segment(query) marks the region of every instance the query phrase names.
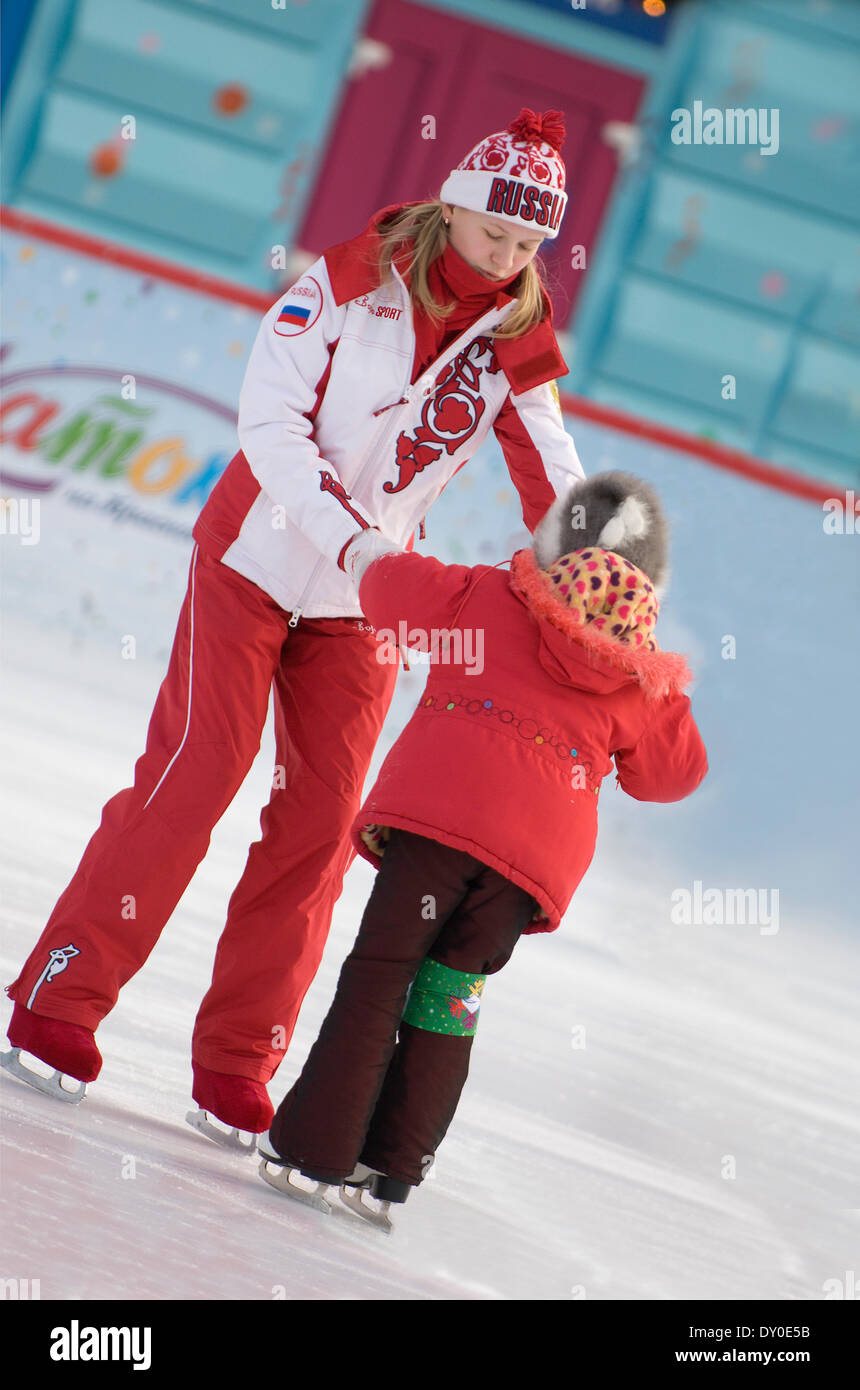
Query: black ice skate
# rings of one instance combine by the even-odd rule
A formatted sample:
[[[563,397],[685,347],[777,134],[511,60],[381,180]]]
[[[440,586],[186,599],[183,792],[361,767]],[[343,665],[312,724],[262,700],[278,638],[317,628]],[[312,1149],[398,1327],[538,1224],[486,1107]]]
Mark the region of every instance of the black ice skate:
[[[342,1180],[338,1187],[338,1195],[343,1206],[333,1204],[326,1194],[334,1184],[331,1180],[318,1178],[285,1161],[266,1138],[259,1142],[261,1161],[259,1175],[271,1186],[294,1200],[329,1215],[354,1216],[389,1235],[394,1228],[388,1213],[391,1202],[403,1203],[408,1195],[409,1187],[359,1163],[349,1177]],[[366,1196],[379,1203],[378,1207],[369,1205]]]

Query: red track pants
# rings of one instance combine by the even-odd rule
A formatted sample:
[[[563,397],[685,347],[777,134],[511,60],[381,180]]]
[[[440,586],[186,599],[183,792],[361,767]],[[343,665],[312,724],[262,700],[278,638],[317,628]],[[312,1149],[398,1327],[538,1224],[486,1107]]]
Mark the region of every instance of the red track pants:
[[[304,619],[289,629],[289,615],[265,591],[195,545],[169,666],[150,721],[145,751],[135,765],[134,785],[118,793],[103,808],[101,822],[21,973],[6,993],[38,1014],[95,1028],[115,1004],[120,988],[142,967],[209,846],[211,831],[235,796],[259,750],[272,684],[275,692],[276,766],[271,797],[261,816],[262,838],[251,846],[243,875],[232,895],[215,959],[212,983],[198,1013],[192,1043],[193,1060],[212,1070],[267,1082],[276,1071],[291,1037],[298,1012],[319,965],[346,869],[354,856],[347,831],[360,806],[367,769],[393,695],[398,666],[378,661],[375,634],[356,618]]]

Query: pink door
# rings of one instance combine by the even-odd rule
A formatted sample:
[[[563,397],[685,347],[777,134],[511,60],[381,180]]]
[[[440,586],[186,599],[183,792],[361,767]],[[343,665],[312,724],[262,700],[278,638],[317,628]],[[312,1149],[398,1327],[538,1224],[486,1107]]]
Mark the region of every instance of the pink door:
[[[541,253],[553,294],[556,327],[562,328],[568,320],[585,272],[570,265],[574,246],[583,245],[590,260],[605,206],[617,171],[616,156],[599,135],[606,120],[633,121],[644,85],[641,77],[405,0],[376,0],[366,23],[364,50],[370,66],[347,81],[327,150],[298,238],[298,248],[316,257],[330,245],[358,233],[376,209],[391,203],[436,197],[449,172],[484,135],[505,128],[524,105],[538,111],[556,108],[565,111],[567,132],[563,153],[567,170],[568,206],[558,238],[545,242]],[[429,118],[435,122],[435,138],[425,138]]]

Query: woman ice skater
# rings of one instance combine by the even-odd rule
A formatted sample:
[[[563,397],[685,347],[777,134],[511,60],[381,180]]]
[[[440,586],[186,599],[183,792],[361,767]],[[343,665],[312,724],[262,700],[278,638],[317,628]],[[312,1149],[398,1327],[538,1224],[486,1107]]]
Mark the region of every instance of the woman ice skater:
[[[614,764],[620,787],[635,799],[668,803],[691,795],[707,772],[706,753],[683,688],[691,680],[683,656],[659,650],[655,635],[659,594],[667,572],[666,524],[654,489],[629,474],[612,472],[578,483],[548,513],[534,533],[534,545],[513,555],[509,574],[496,567],[444,566],[431,557],[399,552],[383,555],[363,537],[347,553],[363,606],[383,646],[402,625],[432,653],[429,679],[411,720],[391,749],[353,827],[353,845],[379,870],[352,950],[342,967],[336,996],[300,1076],[279,1106],[268,1138],[260,1143],[262,1177],[288,1194],[329,1210],[323,1191],[333,1183],[358,1214],[389,1229],[388,1203],[403,1200],[425,1176],[454,1115],[466,1077],[486,979],[504,966],[521,934],[555,930],[594,854],[599,786]],[[317,1185],[304,1186],[295,1169]]]
[[[328,249],[266,313],[251,353],[240,397],[237,430],[240,447],[196,521],[188,582],[166,676],[158,696],[132,786],[114,796],[36,945],[8,992],[15,1004],[4,1065],[35,1085],[69,1099],[60,1074],[90,1083],[103,1065],[94,1034],[124,985],[145,962],[209,845],[211,831],[231,802],[256,757],[273,687],[277,760],[271,796],[229,908],[192,1039],[193,1091],[200,1127],[218,1138],[206,1115],[253,1134],[268,1129],[274,1113],[265,1088],[284,1056],[304,996],[317,970],[352,849],[349,834],[373,751],[393,694],[397,666],[377,661],[377,645],[343,562],[357,536],[412,547],[414,531],[445,486],[493,429],[501,445],[529,532],[583,470],[558,409],[553,380],[568,371],[554,337],[551,305],[534,258],[544,239],[556,237],[565,207],[562,113],[523,111],[508,129],[483,139],[449,175],[437,200],[382,208],[359,236]],[[49,1083],[20,1061],[21,1049],[58,1069]]]

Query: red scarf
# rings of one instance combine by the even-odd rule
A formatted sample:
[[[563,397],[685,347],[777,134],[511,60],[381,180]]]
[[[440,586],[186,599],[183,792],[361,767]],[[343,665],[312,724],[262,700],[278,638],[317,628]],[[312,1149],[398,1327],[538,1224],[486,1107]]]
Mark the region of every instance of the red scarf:
[[[416,353],[412,378],[413,383],[425,366],[439,354],[438,343],[448,343],[485,312],[496,294],[499,306],[510,301],[503,288],[511,281],[492,282],[471,269],[449,244],[429,267],[428,278],[438,302],[464,301],[451,318],[437,327],[430,326],[421,312],[415,311]],[[567,374],[568,370],[557,344],[552,325],[552,303],[544,290],[544,318],[517,339],[495,339],[495,354],[512,388],[520,392]],[[377,263],[379,236],[375,225],[406,204],[392,204],[374,213],[363,233],[329,248],[324,254],[336,304],[342,304],[376,288],[380,284]],[[408,249],[408,243],[395,258],[395,264],[407,283],[403,262]]]
[[[503,280],[494,281],[471,267],[449,242],[443,252],[428,266],[428,283],[434,299],[443,306],[453,302],[456,306],[450,316],[438,323],[431,320],[421,307],[416,305],[414,316],[416,351],[411,381],[415,382],[422,371],[442,353],[446,347],[496,304],[500,307],[509,301],[510,296],[500,292],[510,285],[519,272]]]

